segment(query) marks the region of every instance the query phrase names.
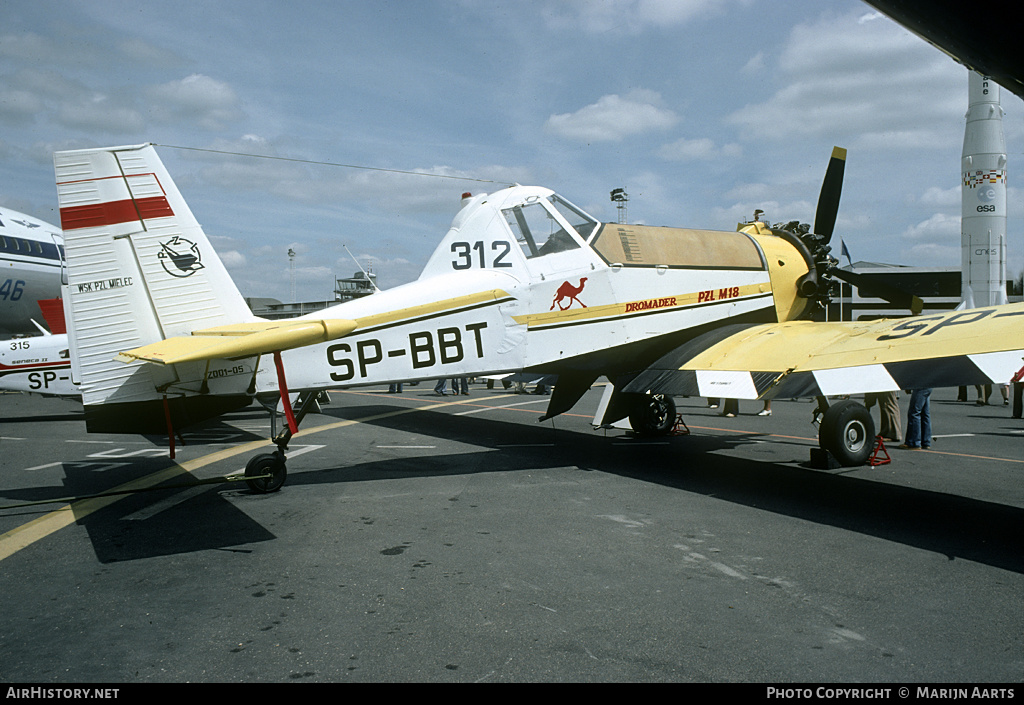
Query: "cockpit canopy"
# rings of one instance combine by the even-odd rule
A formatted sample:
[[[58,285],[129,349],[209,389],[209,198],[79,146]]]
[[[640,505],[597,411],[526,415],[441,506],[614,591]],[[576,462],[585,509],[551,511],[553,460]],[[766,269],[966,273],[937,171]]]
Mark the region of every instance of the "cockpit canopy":
[[[553,216],[553,212],[559,214],[568,226],[584,241],[588,240],[597,229],[598,221],[577,207],[556,194],[552,193],[545,198],[538,195],[528,197],[523,203],[502,209],[502,215],[519,244],[524,256],[528,259],[553,253],[579,248],[581,243],[572,237],[561,222]]]
[[[541,277],[570,269],[589,267],[596,256],[587,245],[600,230],[600,221],[547,188],[516,185],[490,194],[465,195],[462,208],[453,220],[451,228],[428,262],[420,279],[455,271],[476,270],[492,270],[522,278]]]

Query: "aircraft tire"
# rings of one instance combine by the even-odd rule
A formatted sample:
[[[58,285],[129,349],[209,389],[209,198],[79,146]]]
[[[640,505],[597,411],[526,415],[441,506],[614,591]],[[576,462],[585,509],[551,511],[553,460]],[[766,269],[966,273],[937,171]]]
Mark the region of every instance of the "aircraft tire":
[[[254,456],[246,465],[245,474],[247,478],[254,477],[258,479],[246,479],[246,483],[253,492],[263,494],[278,491],[283,485],[287,476],[285,461],[278,453],[267,453]],[[258,477],[269,473],[270,477]]]
[[[647,395],[638,403],[629,415],[629,422],[634,432],[638,435],[647,437],[664,435],[670,432],[676,421],[676,406],[674,400],[671,396],[657,394],[655,395]]]
[[[844,400],[830,406],[826,411],[819,427],[819,445],[830,453],[841,466],[850,467],[863,465],[867,460],[873,448],[875,433],[873,420],[868,410],[862,405],[852,400]]]

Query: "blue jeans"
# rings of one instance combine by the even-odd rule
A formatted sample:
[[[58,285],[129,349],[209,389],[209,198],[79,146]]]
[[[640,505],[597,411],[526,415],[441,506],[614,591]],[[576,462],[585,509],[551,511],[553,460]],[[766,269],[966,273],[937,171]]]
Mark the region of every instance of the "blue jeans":
[[[908,423],[905,444],[909,446],[926,448],[930,447],[932,440],[930,418],[930,399],[931,389],[917,389],[911,391],[908,413]]]

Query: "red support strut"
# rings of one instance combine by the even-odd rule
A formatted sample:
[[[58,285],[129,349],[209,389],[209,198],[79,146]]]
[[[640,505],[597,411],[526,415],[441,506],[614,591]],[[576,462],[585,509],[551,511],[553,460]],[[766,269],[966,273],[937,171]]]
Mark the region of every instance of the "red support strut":
[[[288,389],[285,377],[285,373],[280,351],[275,351],[273,354],[276,368],[281,399],[289,429],[292,435],[297,434],[298,429],[290,402]]]

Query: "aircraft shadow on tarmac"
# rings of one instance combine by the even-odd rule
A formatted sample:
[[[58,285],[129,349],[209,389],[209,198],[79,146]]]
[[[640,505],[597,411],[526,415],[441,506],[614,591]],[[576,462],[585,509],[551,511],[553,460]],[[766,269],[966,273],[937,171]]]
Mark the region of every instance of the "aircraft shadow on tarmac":
[[[373,449],[360,451],[370,457],[361,463],[353,450],[347,463],[328,465],[332,456],[318,452],[308,459],[322,469],[308,470],[291,467],[283,493],[296,486],[327,485],[411,477],[433,477],[571,467],[614,474],[663,486],[666,490],[699,494],[777,514],[852,531],[946,555],[950,560],[967,559],[1024,574],[1024,553],[1019,528],[1024,522],[1024,509],[777,462],[737,458],[720,452],[750,443],[755,434],[674,436],[652,443],[623,443],[623,436],[563,429],[549,424],[518,424],[434,411],[420,412],[362,422],[386,431],[381,437],[410,433],[473,446],[476,450],[381,459]],[[214,549],[244,551],[243,545],[277,538],[228,499],[229,495],[247,495],[256,501],[274,501],[277,495],[254,495],[238,485],[207,485],[131,495],[80,518],[102,563]],[[65,463],[65,494],[78,496],[98,492],[97,475],[102,471],[105,488],[169,467],[169,459],[154,457],[96,467],[96,463]],[[363,418],[405,408],[389,406],[331,409],[330,417]],[[40,491],[21,490],[22,502]],[[215,424],[200,430],[215,433],[219,426]],[[46,488],[47,499],[55,488]]]
[[[487,447],[484,451],[378,460],[290,474],[288,484],[334,483],[403,477],[453,475],[486,472],[526,470],[566,466],[612,473],[676,490],[700,494],[778,514],[853,531],[939,553],[953,560],[963,558],[1024,574],[1024,544],[1019,529],[1024,521],[1024,509],[917,488],[909,488],[809,467],[738,458],[718,453],[764,438],[763,434],[697,435],[667,437],[660,443],[610,446],[623,439],[541,425],[517,424],[511,437],[508,422],[425,411],[416,414],[368,421],[374,426],[428,436],[444,431],[445,440]],[[360,417],[384,412],[391,407],[359,407]],[[505,445],[551,444],[555,446],[509,448]],[[772,438],[772,444],[787,443],[786,439]],[[807,453],[807,443],[795,443]]]
[[[116,501],[91,513],[76,513],[76,523],[86,529],[100,563],[125,561],[215,549],[245,551],[243,546],[277,537],[230,502],[224,492],[224,485],[199,484],[185,473],[152,490],[123,496]],[[170,462],[164,458],[133,459],[129,462],[64,462],[66,492],[77,497],[97,492],[97,474],[105,474],[104,486],[112,487],[133,478],[143,477],[167,468]],[[258,498],[271,499],[269,494]]]
[[[12,425],[21,424],[33,425],[50,422],[80,422],[84,420],[84,414],[80,411],[70,411],[65,414],[55,414],[39,415],[19,418],[17,417],[9,417],[3,418],[3,423]]]

